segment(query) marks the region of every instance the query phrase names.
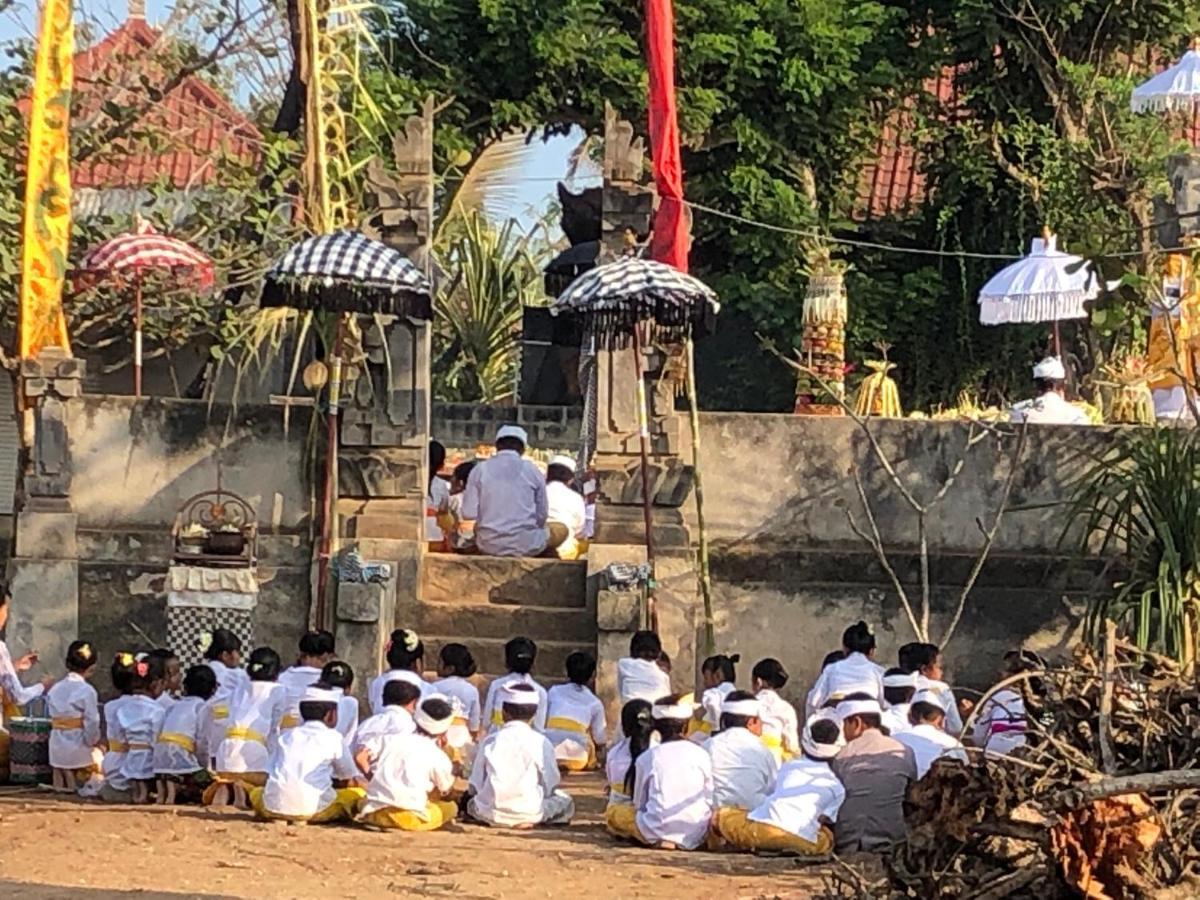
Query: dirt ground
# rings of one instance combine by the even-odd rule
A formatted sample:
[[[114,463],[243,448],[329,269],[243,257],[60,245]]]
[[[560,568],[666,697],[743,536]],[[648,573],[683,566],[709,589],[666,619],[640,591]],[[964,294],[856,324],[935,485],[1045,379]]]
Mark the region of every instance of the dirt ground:
[[[349,826],[292,826],[255,822],[248,813],[185,808],[111,806],[54,795],[42,790],[0,787],[0,894],[30,900],[69,897],[73,900],[102,900],[133,895],[154,898],[444,897],[465,900],[478,898],[601,897],[678,898],[804,898],[820,885],[822,868],[791,859],[705,853],[666,852],[618,845],[603,832],[601,778],[591,775],[569,779],[565,787],[577,797],[577,818],[570,828],[507,832],[457,823],[443,831],[421,834],[375,833]]]

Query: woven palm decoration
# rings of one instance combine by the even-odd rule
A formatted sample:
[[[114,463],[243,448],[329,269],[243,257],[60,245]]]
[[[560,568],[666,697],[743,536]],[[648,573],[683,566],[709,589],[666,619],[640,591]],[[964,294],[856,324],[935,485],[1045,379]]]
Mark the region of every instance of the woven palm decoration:
[[[897,367],[885,359],[880,361],[866,361],[865,366],[873,371],[862,382],[856,396],[855,411],[858,416],[864,417],[875,416],[880,417],[899,418],[903,416],[897,384],[888,374]]]

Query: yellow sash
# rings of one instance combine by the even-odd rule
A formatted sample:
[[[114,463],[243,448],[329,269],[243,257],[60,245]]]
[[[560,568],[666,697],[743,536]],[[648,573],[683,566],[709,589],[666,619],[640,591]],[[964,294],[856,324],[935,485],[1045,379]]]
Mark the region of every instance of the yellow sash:
[[[181,733],[165,732],[160,734],[158,741],[160,743],[177,745],[188,752],[195,752],[195,741],[187,735]]]
[[[297,715],[290,713],[283,715],[280,722],[280,729],[289,729],[297,727],[300,723],[300,719]]]
[[[588,727],[572,719],[560,716],[556,716],[548,719],[545,727],[548,729],[569,731],[586,735],[588,734]]]
[[[79,730],[83,728],[84,723],[82,717],[77,716],[73,717],[65,716],[52,717],[51,723],[53,730]]]
[[[116,753],[124,753],[128,752],[129,746],[126,742],[111,740],[108,743],[109,752]]]
[[[229,706],[221,704],[212,707],[211,715],[214,720],[222,720],[228,718],[229,714]]]
[[[498,707],[493,710],[492,719],[492,723],[497,726],[502,726],[504,723],[502,710]]]
[[[148,750],[152,750],[152,744],[141,742],[129,742],[126,746],[127,751]]]
[[[712,734],[712,728],[706,719],[700,719],[692,718],[688,724],[686,734],[689,736],[696,733],[708,734]]]
[[[257,742],[265,746],[268,743],[266,737],[260,733],[250,728],[235,726],[227,729],[225,736],[229,739],[239,739]]]
[[[467,718],[463,717],[459,717],[455,716],[452,722],[452,725],[457,726],[468,726],[469,723]]]

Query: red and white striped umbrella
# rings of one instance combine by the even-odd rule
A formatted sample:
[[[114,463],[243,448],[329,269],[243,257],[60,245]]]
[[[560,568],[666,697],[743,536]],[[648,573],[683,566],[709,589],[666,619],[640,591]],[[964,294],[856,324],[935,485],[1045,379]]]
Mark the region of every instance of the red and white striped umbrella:
[[[214,278],[213,261],[203,253],[185,242],[159,233],[149,223],[139,218],[134,232],[122,234],[103,242],[86,254],[76,275],[79,280],[103,279],[123,280],[128,276],[134,285],[134,394],[140,398],[142,389],[143,347],[142,322],[143,315],[142,290],[143,273],[149,270],[161,270],[184,275],[202,289],[211,288]]]
[[[138,222],[136,231],[119,235],[100,244],[86,254],[79,270],[88,274],[119,273],[130,269],[137,278],[146,269],[188,270],[203,288],[211,286],[213,281],[213,262],[205,254],[183,241],[157,232],[150,223],[143,220]]]

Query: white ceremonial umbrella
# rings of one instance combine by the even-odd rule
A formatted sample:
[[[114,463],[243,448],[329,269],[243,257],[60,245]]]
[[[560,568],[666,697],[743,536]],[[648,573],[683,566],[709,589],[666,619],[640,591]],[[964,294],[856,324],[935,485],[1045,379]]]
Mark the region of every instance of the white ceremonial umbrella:
[[[1200,103],[1200,38],[1195,38],[1191,47],[1176,64],[1161,72],[1136,88],[1131,96],[1131,110],[1136,113],[1155,111],[1189,111]]]
[[[1060,353],[1057,322],[1066,319],[1087,318],[1084,303],[1099,297],[1099,282],[1089,263],[1080,257],[1057,250],[1055,236],[1046,229],[1041,238],[1032,239],[1030,254],[999,271],[983,287],[978,298],[981,323],[985,325],[1024,323],[1055,322],[1055,351]]]

